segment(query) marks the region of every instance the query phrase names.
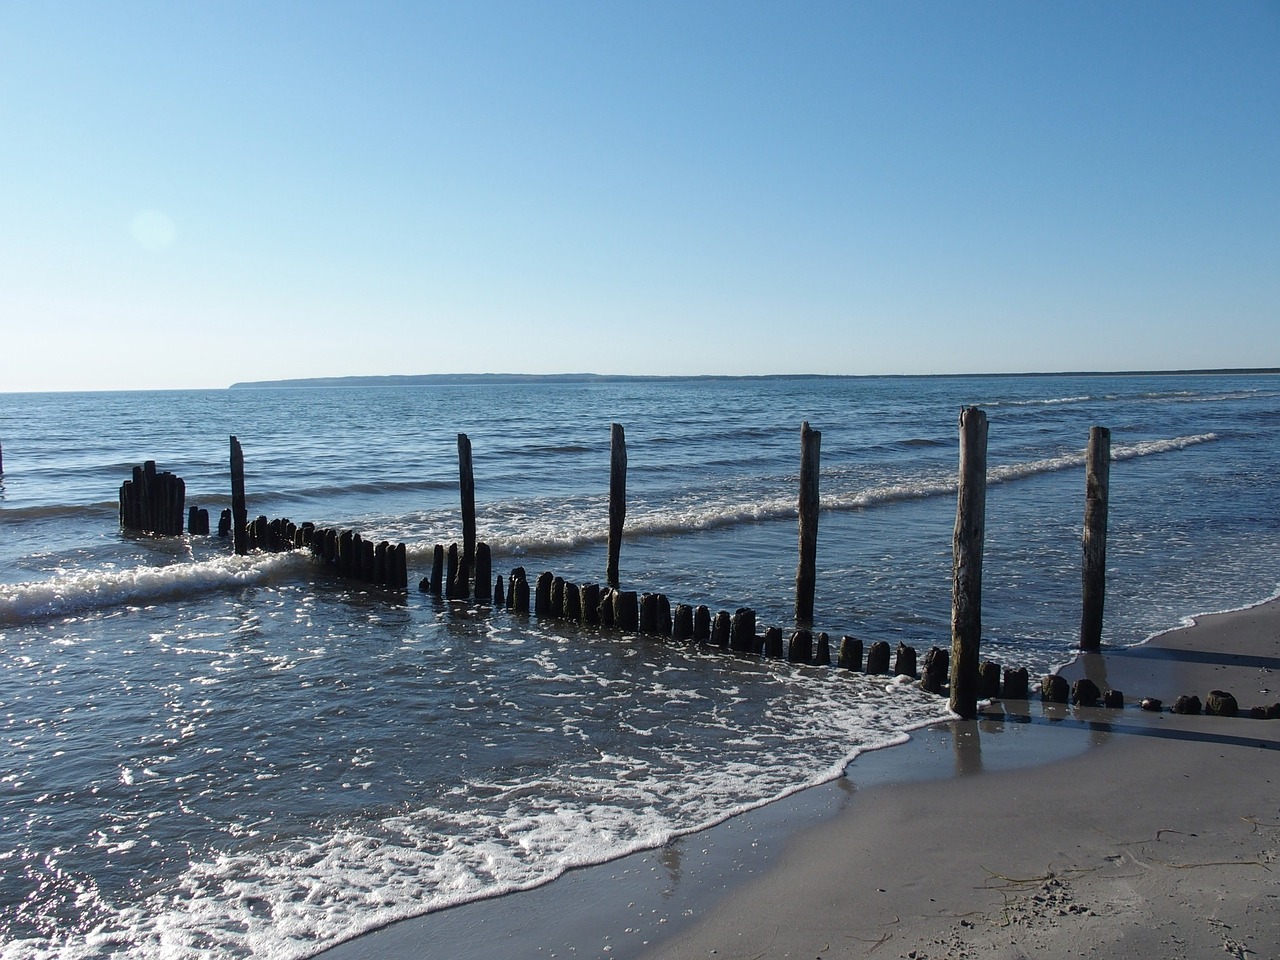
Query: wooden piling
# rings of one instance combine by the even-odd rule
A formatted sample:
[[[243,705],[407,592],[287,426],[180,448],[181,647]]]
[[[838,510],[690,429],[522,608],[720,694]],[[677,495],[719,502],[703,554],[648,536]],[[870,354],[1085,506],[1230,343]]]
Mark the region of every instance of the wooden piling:
[[[245,493],[244,464],[242,448],[234,434],[230,439],[230,465],[232,496],[232,524],[233,550],[236,555],[245,555],[248,551],[247,526],[247,510]]]
[[[816,636],[815,641],[816,645],[814,657],[815,664],[822,666],[830,666],[832,661],[831,655],[829,635],[825,632],[819,632]]]
[[[816,572],[816,558],[819,504],[819,469],[821,433],[810,428],[806,420],[801,427],[801,457],[799,503],[799,558],[796,577],[795,618],[798,627],[812,626],[813,618]]]
[[[457,437],[460,485],[461,507],[463,527],[463,548],[459,563],[457,593],[458,599],[467,599],[471,596],[470,581],[474,568],[476,556],[476,521],[475,492],[471,444],[466,434],[460,432]]]
[[[700,642],[708,642],[711,634],[711,616],[709,608],[705,605],[697,605],[694,610],[693,617],[693,629],[692,640]]]
[[[952,648],[950,662],[950,709],[964,719],[976,719],[979,681],[979,649],[981,630],[981,596],[985,517],[986,463],[988,425],[986,414],[977,407],[966,407],[960,413],[960,444],[957,513],[953,539]]]
[[[439,597],[443,596],[444,582],[445,552],[442,544],[435,544],[433,550],[433,560],[429,583],[430,591],[434,596]]]
[[[634,633],[638,631],[639,616],[638,597],[636,591],[625,591],[614,589],[612,592],[614,627],[625,632]]]
[[[459,575],[459,550],[457,542],[449,546],[446,558],[445,589],[445,599],[459,599],[458,593],[459,589],[458,583]]]
[[[811,631],[802,628],[794,631],[790,640],[787,658],[789,662],[794,663],[808,664],[812,660],[813,638]]]
[[[716,613],[712,621],[710,642],[714,647],[727,648],[729,644],[731,631],[731,616],[728,611],[722,610]]]
[[[756,615],[753,609],[744,607],[736,610],[731,619],[730,642],[731,649],[738,652],[756,653],[758,645],[756,634]]]
[[[492,597],[492,559],[491,550],[488,544],[483,542],[478,542],[475,547],[474,580],[474,596],[476,600],[488,602]]]
[[[687,641],[693,638],[693,606],[683,603],[677,603],[674,609],[672,638],[676,641]]]
[[[837,663],[839,667],[857,672],[862,671],[863,653],[863,644],[860,639],[847,635],[842,637],[838,648]]]
[[[1105,589],[1106,544],[1108,515],[1110,449],[1110,429],[1095,425],[1090,431],[1086,469],[1086,498],[1082,544],[1082,611],[1080,633],[1080,647],[1085,650],[1099,650],[1101,643]]]
[[[619,588],[619,561],[626,507],[626,481],[627,459],[624,430],[621,424],[613,423],[611,429],[610,491],[609,506],[609,527],[607,549],[606,583],[609,587]]]
[[[766,658],[781,659],[785,653],[785,647],[782,629],[773,625],[765,629],[763,636],[763,653]]]

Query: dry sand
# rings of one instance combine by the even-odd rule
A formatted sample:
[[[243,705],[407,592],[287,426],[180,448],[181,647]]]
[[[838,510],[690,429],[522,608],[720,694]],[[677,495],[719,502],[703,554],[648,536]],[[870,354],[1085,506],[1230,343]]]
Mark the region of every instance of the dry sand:
[[[1170,715],[1166,706],[1180,693],[1233,692],[1243,708],[1280,701],[1280,602],[1212,617],[1132,651],[1113,651],[1084,658],[1062,671],[1070,680],[1084,675],[1127,694],[1125,710],[1009,704],[1009,718],[949,724],[914,734],[912,744],[859,757],[844,780],[803,793],[655,851],[567,875],[543,888],[406,921],[325,953],[326,960],[587,957],[671,960],[758,958],[1067,958],[1280,958],[1280,720]],[[1136,702],[1151,695],[1165,701],[1166,713],[1144,713]]]

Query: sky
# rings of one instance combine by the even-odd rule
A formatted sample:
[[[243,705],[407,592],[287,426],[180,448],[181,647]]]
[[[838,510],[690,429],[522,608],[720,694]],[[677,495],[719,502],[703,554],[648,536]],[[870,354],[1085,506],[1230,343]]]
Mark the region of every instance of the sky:
[[[0,391],[199,388],[286,377],[480,372],[642,374],[911,374],[1280,366],[1280,0],[1010,0],[1006,2],[701,0],[252,2],[0,1]]]

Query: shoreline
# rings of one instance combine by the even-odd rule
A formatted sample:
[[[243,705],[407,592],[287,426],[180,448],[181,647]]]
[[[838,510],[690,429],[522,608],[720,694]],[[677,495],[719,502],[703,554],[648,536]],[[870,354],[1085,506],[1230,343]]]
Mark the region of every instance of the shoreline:
[[[331,960],[521,957],[673,958],[790,956],[1003,957],[1076,955],[1083,938],[1117,956],[1201,956],[1206,949],[1264,957],[1278,948],[1265,912],[1280,907],[1280,885],[1264,865],[1280,857],[1280,807],[1267,764],[1280,770],[1270,752],[1280,750],[1280,723],[1262,720],[1148,713],[1137,709],[1136,699],[1154,695],[1169,704],[1180,693],[1233,692],[1243,710],[1280,699],[1280,601],[1273,597],[1253,607],[1202,616],[1134,646],[1078,656],[1058,673],[1110,683],[1127,695],[1125,711],[1011,703],[1009,717],[947,722],[913,731],[905,744],[861,754],[840,777],[651,850],[570,872],[541,887],[439,911],[372,931],[316,955]],[[1167,861],[1184,855],[1187,864],[1153,872],[1148,864]],[[1242,883],[1252,897],[1228,897]]]

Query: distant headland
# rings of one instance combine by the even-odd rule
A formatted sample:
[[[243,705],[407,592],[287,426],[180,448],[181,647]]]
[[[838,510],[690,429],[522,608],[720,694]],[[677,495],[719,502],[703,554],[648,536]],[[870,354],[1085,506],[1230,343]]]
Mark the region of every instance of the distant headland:
[[[227,389],[328,388],[336,387],[528,384],[618,383],[733,380],[814,379],[857,379],[856,375],[810,374],[735,375],[623,375],[580,373],[547,374],[487,373],[441,374],[322,377],[235,382]],[[1170,370],[1081,371],[1002,373],[893,374],[867,375],[869,379],[921,377],[1042,377],[1065,376],[1162,376],[1279,374],[1280,367],[1265,368],[1226,368]]]

